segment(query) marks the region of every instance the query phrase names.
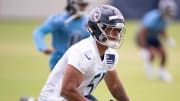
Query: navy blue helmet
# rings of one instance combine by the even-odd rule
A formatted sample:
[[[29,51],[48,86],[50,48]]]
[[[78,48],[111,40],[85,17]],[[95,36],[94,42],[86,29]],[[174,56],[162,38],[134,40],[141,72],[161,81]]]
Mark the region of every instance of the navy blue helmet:
[[[118,9],[113,6],[107,5],[102,5],[92,10],[92,12],[90,14],[88,24],[88,29],[91,34],[99,43],[111,48],[119,48],[124,39],[125,29],[126,31],[124,20],[124,18],[122,14]]]

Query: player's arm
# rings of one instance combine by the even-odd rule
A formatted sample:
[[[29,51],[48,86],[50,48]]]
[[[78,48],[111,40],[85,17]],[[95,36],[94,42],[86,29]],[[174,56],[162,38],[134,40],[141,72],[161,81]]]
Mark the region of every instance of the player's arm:
[[[162,35],[166,42],[170,47],[175,47],[176,45],[176,43],[174,39],[169,36],[168,35],[166,30],[165,29],[162,31]]]
[[[47,19],[41,26],[40,26],[33,31],[33,38],[35,42],[35,44],[38,50],[45,53],[46,54],[51,54],[52,52],[52,50],[48,49],[47,45],[46,44],[44,39],[45,37],[48,33],[53,31],[54,29],[52,22],[52,18]]]
[[[161,31],[161,33],[164,39],[167,39],[168,37],[167,31],[164,29]]]
[[[114,71],[108,71],[105,76],[104,79],[107,86],[109,90],[115,99],[119,101],[130,101],[128,97],[122,84],[117,74],[116,70],[112,70]]]
[[[138,34],[139,34],[139,42],[140,46],[142,49],[146,48],[146,43],[147,45],[146,40],[146,36],[148,33],[148,29],[154,29],[156,27],[154,23],[155,20],[154,17],[153,17],[150,15],[146,15],[142,18],[141,23],[140,30]]]
[[[60,95],[64,97],[69,101],[89,101],[89,100],[85,98],[82,94],[80,94],[78,87],[79,87],[83,79],[83,74],[75,68],[75,67],[71,65],[67,65],[67,68],[65,72],[63,80],[62,87],[60,94]]]

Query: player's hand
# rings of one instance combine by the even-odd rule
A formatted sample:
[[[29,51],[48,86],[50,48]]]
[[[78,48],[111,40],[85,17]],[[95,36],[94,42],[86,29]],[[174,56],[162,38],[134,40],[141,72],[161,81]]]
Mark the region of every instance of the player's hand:
[[[170,48],[171,47],[173,48],[176,47],[176,41],[172,38],[168,38],[166,41]]]
[[[53,53],[55,51],[50,49],[46,49],[42,52],[46,55],[49,55]]]

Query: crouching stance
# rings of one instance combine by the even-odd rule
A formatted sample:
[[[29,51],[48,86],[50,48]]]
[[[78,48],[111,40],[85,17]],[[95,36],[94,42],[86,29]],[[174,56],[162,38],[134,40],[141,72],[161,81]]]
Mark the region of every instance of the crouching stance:
[[[123,16],[119,10],[112,6],[106,5],[101,5],[91,11],[88,22],[88,29],[91,34],[91,36],[83,40],[69,48],[63,56],[58,62],[53,70],[50,75],[42,91],[38,100],[41,101],[98,101],[94,96],[90,95],[102,79],[104,79],[109,90],[116,100],[121,101],[129,101],[129,99],[125,92],[125,91],[116,71],[115,67],[118,61],[118,56],[114,49],[119,48],[124,38],[124,33],[125,29],[124,20]]]

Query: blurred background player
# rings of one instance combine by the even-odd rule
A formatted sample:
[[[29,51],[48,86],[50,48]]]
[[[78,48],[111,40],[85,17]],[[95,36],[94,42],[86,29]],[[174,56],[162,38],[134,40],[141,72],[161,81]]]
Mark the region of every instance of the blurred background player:
[[[164,38],[166,42],[172,47],[176,46],[175,45],[175,41],[167,35],[166,28],[169,21],[175,16],[176,10],[176,6],[175,1],[171,0],[160,0],[159,3],[159,9],[156,9],[151,11],[146,14],[145,15],[142,19],[140,30],[137,35],[138,44],[141,49],[141,54],[144,60],[146,73],[148,78],[150,79],[154,76],[153,71],[153,67],[152,63],[154,59],[155,55],[159,56],[160,60],[160,68],[158,73],[159,78],[167,82],[173,81],[171,75],[167,72],[165,68],[167,60],[167,56],[164,48],[162,44],[160,39]]]
[[[50,69],[51,71],[57,62],[63,55],[68,48],[73,44],[89,36],[89,34],[87,31],[87,23],[88,19],[87,17],[83,15],[85,10],[87,7],[89,3],[89,0],[68,0],[67,3],[66,10],[67,12],[59,14],[54,15],[49,17],[46,21],[33,32],[33,36],[35,43],[36,46],[39,51],[42,52],[47,55],[51,55],[49,62]],[[52,38],[52,47],[53,49],[48,48],[45,42],[44,38],[48,33],[51,34]]]

